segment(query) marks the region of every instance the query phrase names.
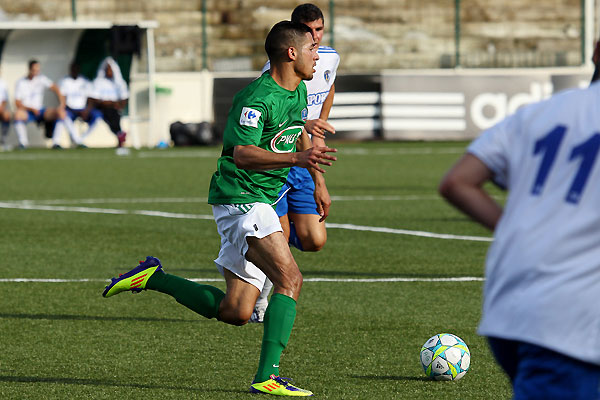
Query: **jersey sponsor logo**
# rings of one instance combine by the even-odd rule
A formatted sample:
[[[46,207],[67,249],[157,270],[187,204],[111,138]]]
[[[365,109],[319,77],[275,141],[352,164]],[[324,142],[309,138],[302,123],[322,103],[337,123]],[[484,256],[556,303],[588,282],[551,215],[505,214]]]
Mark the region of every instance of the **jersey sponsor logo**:
[[[312,106],[319,105],[323,103],[327,97],[328,93],[329,95],[329,90],[318,93],[310,94],[309,94],[307,99],[308,103],[308,106]]]
[[[256,128],[258,127],[258,122],[262,113],[252,108],[243,107],[240,117],[239,124],[243,126],[250,126]]]
[[[308,108],[304,108],[301,112],[301,119],[306,122],[308,118]]]
[[[327,83],[329,83],[329,81],[331,77],[331,72],[330,70],[326,70],[324,73],[324,78]]]
[[[274,136],[270,143],[271,150],[276,153],[288,153],[292,152],[295,148],[295,144],[302,132],[303,126],[291,126],[281,131]]]

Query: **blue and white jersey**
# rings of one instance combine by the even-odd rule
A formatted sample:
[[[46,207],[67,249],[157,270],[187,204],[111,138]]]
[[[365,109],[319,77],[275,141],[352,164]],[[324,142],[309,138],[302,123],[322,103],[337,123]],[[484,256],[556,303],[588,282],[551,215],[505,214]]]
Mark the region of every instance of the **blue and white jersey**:
[[[43,104],[44,92],[46,88],[50,88],[54,83],[46,76],[41,74],[29,79],[26,77],[21,78],[17,81],[15,89],[15,100],[19,100],[26,107],[38,110],[43,109]]]
[[[468,151],[486,164],[506,186],[509,192],[504,211],[495,231],[494,241],[487,254],[483,312],[479,332],[483,335],[532,343],[578,359],[600,365],[600,308],[597,303],[600,289],[600,151],[600,85],[596,83],[585,89],[562,92],[545,101],[523,107],[514,114],[486,131],[469,146]]]
[[[308,120],[318,119],[320,115],[323,104],[335,80],[340,60],[340,56],[333,48],[325,46],[319,46],[318,53],[320,59],[316,61],[315,72],[312,80],[304,81],[307,87],[308,97]],[[261,72],[261,74],[270,68],[270,63],[268,60]]]
[[[309,81],[305,81],[307,87],[308,97],[308,120],[318,119],[320,115],[323,103],[327,97],[332,86],[335,80],[340,60],[338,53],[331,47],[320,46],[318,50],[319,58],[316,64],[313,79]]]
[[[113,101],[119,101],[129,99],[129,92],[125,81],[106,78],[107,77],[97,77],[93,82],[93,92],[90,97],[98,100]]]
[[[87,104],[87,99],[91,96],[93,89],[92,84],[89,80],[82,76],[74,78],[68,75],[62,79],[59,84],[59,89],[66,99],[66,106],[74,110],[80,110],[85,108]]]

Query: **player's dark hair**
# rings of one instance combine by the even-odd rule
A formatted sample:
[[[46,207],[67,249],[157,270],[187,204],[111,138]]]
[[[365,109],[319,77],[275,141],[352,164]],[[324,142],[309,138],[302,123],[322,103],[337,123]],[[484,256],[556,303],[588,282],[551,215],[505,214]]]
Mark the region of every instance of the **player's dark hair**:
[[[298,6],[294,9],[291,16],[291,20],[294,22],[303,23],[307,23],[321,19],[325,20],[322,11],[315,5],[310,3],[306,3]]]
[[[265,43],[265,50],[271,62],[285,59],[286,53],[290,47],[299,47],[304,39],[306,33],[311,33],[310,27],[309,29],[305,24],[288,21],[281,21],[273,26],[266,38]]]
[[[30,59],[32,60],[29,60],[28,64],[28,68],[31,69],[31,67],[35,64],[39,64],[39,61],[35,59]]]

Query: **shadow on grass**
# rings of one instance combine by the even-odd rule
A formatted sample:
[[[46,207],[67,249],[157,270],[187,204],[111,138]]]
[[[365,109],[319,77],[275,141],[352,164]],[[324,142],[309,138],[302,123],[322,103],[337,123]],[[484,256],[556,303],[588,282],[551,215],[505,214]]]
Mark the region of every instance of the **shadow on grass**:
[[[391,376],[369,375],[350,375],[351,378],[368,380],[379,381],[384,381],[382,380],[389,381],[430,381],[432,380],[426,377],[402,376]]]
[[[0,313],[0,319],[21,319],[44,320],[42,319],[50,320],[99,321],[124,321],[147,322],[164,322],[183,323],[198,322],[202,320],[198,319],[184,319],[162,318],[136,317],[99,316],[76,315],[60,314],[29,314],[7,313]]]
[[[240,390],[230,390],[201,388],[197,387],[142,384],[123,383],[107,380],[71,378],[49,377],[12,376],[0,375],[0,382],[25,383],[39,383],[64,384],[90,386],[127,387],[125,388],[144,389],[177,390],[188,391],[216,392],[231,393],[247,393],[246,391]]]

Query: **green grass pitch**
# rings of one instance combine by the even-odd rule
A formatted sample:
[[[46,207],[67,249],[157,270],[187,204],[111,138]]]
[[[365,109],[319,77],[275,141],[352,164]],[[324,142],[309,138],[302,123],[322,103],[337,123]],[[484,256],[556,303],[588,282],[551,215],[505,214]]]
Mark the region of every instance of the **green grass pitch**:
[[[108,278],[127,271],[148,255],[160,258],[167,272],[209,282],[224,289],[224,283],[213,264],[220,242],[206,197],[220,148],[199,148],[132,151],[130,156],[116,156],[114,149],[36,150],[0,153],[0,339],[0,399],[251,399],[248,389],[258,362],[262,325],[234,327],[198,316],[160,293],[123,294],[106,300],[100,296]],[[484,339],[476,334],[481,306],[482,281],[430,280],[434,278],[483,277],[484,260],[491,234],[452,208],[437,195],[437,186],[444,173],[462,154],[467,143],[331,143],[339,149],[337,163],[327,169],[326,179],[333,203],[328,221],[328,243],[320,253],[293,252],[305,278],[292,337],[281,361],[281,373],[322,399],[510,399],[510,383],[496,365]],[[452,332],[467,342],[473,359],[469,373],[458,382],[436,382],[426,379],[419,361],[420,346],[433,334]],[[482,241],[440,238],[437,234],[480,237]],[[503,201],[503,193],[493,191]]]

